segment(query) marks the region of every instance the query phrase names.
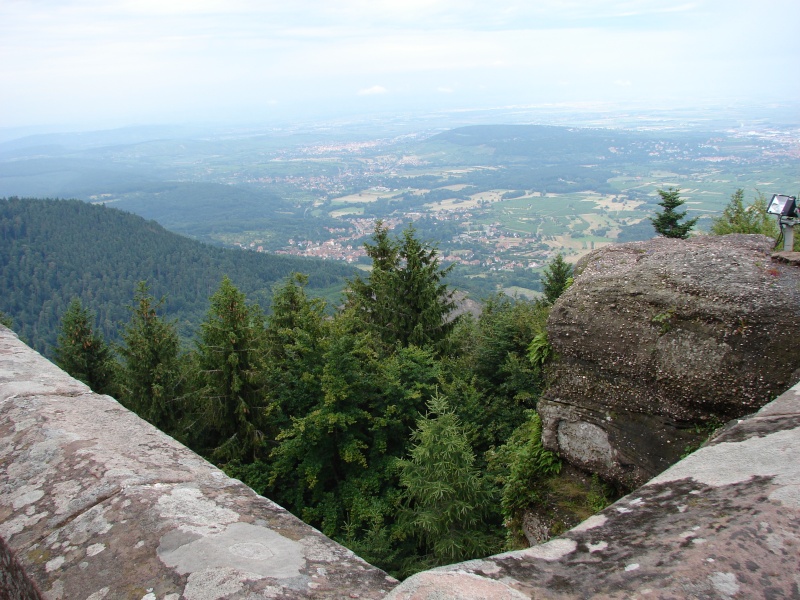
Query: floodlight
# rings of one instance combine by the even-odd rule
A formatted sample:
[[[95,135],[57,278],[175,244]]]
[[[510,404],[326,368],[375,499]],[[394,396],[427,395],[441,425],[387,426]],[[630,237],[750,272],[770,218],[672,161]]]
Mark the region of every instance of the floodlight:
[[[776,215],[792,217],[796,216],[796,198],[797,197],[779,194],[774,194],[767,209],[767,213]]]

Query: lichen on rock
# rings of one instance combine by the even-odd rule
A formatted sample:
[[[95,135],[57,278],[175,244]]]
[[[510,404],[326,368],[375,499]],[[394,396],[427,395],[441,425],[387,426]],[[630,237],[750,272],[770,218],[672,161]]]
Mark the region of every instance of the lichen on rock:
[[[227,475],[106,396],[97,395],[20,342],[8,329],[0,325],[0,597],[30,600],[80,598],[95,600],[130,597],[136,600],[198,600],[222,598],[320,598],[339,597],[382,598],[398,582]]]
[[[635,487],[661,472],[707,436],[711,427],[753,412],[794,384],[800,364],[800,340],[794,330],[800,318],[800,268],[770,261],[772,240],[762,235],[731,235],[727,236],[698,236],[685,241],[663,238],[608,247],[593,252],[577,264],[575,284],[555,303],[547,323],[548,337],[559,358],[552,367],[552,385],[539,405],[545,447],[559,452],[568,461],[617,483]]]

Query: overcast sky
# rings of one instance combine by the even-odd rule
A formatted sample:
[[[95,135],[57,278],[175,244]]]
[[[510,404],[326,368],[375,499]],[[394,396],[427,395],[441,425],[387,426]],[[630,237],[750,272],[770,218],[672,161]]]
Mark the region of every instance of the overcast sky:
[[[758,102],[800,98],[800,0],[359,0],[0,0],[0,127],[39,125],[99,126],[171,122],[268,121],[272,119],[386,111],[412,111],[558,103],[639,103],[652,106],[692,106],[709,101]]]

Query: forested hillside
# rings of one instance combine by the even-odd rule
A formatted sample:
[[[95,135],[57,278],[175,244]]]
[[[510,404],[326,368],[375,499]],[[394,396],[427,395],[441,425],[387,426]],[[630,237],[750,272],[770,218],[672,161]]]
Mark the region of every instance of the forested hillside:
[[[477,125],[456,128],[436,135],[426,140],[426,144],[448,143],[469,148],[474,152],[482,148],[489,158],[500,164],[506,164],[510,158],[518,162],[529,161],[545,165],[564,164],[575,165],[585,160],[589,161],[608,153],[609,146],[629,145],[639,140],[648,139],[643,135],[632,131],[570,128],[538,125],[499,125]]]
[[[544,278],[548,301],[522,301],[498,294],[487,302],[479,319],[455,315],[454,293],[446,282],[451,267],[442,267],[436,249],[418,239],[412,225],[396,237],[379,223],[365,249],[373,268],[368,275],[351,278],[342,303],[329,315],[324,300],[307,296],[307,277],[299,273],[274,289],[269,316],[226,277],[215,290],[192,344],[181,344],[173,325],[161,316],[159,304],[144,285],[137,287],[115,356],[92,328],[92,316],[75,300],[62,320],[55,356],[60,366],[101,393],[108,393],[158,427],[372,563],[402,577],[418,570],[525,545],[521,524],[527,511],[540,512],[548,535],[580,521],[605,504],[609,490],[598,481],[570,480],[562,471],[558,457],[542,448],[540,422],[534,408],[545,385],[544,367],[549,355],[544,325],[551,302],[569,283],[570,265],[554,262]]]
[[[177,320],[182,337],[191,336],[208,308],[208,299],[226,274],[242,290],[263,306],[268,306],[273,284],[297,270],[309,274],[309,287],[316,291],[343,285],[344,279],[354,273],[348,266],[336,263],[260,254],[214,247],[171,233],[155,222],[115,209],[74,200],[9,199],[0,199],[0,309],[13,319],[15,330],[38,351],[49,354],[55,339],[59,321],[74,296],[96,314],[98,327],[107,338],[116,339],[119,324],[128,318],[127,306],[131,304],[138,281],[146,280],[155,297],[166,296],[166,315]]]

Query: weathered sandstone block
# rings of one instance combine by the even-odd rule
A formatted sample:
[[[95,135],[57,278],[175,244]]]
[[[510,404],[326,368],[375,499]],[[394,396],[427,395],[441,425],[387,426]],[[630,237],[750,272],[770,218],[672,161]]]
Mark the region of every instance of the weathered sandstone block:
[[[573,464],[630,486],[640,485],[675,462],[691,446],[708,435],[706,428],[753,412],[793,384],[800,361],[800,268],[770,261],[771,240],[763,236],[734,235],[728,236],[699,236],[686,241],[663,238],[608,247],[590,254],[577,265],[575,284],[555,303],[548,322],[548,337],[559,358],[553,371],[554,383],[540,404],[544,443]]]
[[[219,598],[381,598],[398,582],[234,479],[133,414],[110,397],[97,395],[20,342],[10,331],[0,325],[0,598],[61,599],[209,600]]]

